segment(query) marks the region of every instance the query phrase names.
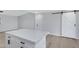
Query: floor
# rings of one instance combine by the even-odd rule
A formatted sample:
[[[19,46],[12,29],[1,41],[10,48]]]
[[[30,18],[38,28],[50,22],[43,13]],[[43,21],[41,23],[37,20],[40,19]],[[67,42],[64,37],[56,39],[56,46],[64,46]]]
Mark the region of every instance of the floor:
[[[0,48],[4,48],[5,46],[5,33],[4,32],[0,32]]]
[[[46,47],[49,48],[79,48],[79,40],[78,39],[74,39],[63,37],[56,36],[50,35],[47,36]]]

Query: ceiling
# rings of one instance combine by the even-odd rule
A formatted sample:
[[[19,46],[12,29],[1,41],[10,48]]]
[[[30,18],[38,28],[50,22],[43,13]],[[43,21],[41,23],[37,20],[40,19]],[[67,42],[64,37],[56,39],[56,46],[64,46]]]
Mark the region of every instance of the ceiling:
[[[54,12],[61,12],[61,10],[3,10],[4,12],[3,13],[0,13],[0,14],[3,14],[3,15],[10,15],[10,16],[20,16],[26,14],[26,13],[46,13],[46,12],[51,12],[54,13]],[[2,11],[2,10],[1,10]]]
[[[13,16],[19,16],[23,15],[27,13],[39,13],[52,12],[56,12],[61,10],[0,10],[5,12],[1,13],[0,14]]]
[[[27,11],[23,10],[2,10],[5,12],[1,13],[0,14],[12,16],[18,16],[28,13]]]

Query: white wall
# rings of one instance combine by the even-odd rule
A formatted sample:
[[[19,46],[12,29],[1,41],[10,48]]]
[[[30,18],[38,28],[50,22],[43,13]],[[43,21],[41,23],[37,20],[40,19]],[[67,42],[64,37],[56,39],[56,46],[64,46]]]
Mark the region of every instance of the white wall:
[[[79,37],[79,12],[76,12],[76,32],[78,39]]]
[[[57,14],[45,13],[39,13],[33,14],[35,13],[28,13],[24,15],[20,16],[19,17],[19,28],[33,29],[35,28],[35,29],[49,32],[55,35],[60,35],[62,33],[62,36],[71,37],[75,37],[77,35],[79,38],[79,12],[75,14],[74,13],[75,12],[70,13],[64,13],[61,21],[61,14]],[[76,28],[75,29],[74,24],[76,24]],[[62,32],[61,31],[62,29]]]
[[[30,29],[34,29],[35,27],[35,14],[31,13],[27,13],[27,14],[20,16],[19,17],[19,28],[23,28]]]
[[[46,13],[48,14],[43,14],[42,26],[42,30],[45,31],[47,31],[55,35],[60,35],[60,27],[61,29],[60,24],[61,19],[60,21],[61,15],[60,14],[56,14]]]
[[[0,16],[0,23],[1,21],[0,28],[0,32],[5,31],[16,29],[18,28],[18,17],[14,16],[1,15]]]
[[[38,30],[42,30],[43,22],[43,15],[40,13],[35,13],[35,29]]]
[[[33,13],[29,13],[21,16],[19,16],[19,28],[33,29],[36,28],[34,29],[45,31],[50,32],[55,35],[60,35],[60,19],[61,15],[59,14],[43,13],[45,14],[38,13],[34,14]]]

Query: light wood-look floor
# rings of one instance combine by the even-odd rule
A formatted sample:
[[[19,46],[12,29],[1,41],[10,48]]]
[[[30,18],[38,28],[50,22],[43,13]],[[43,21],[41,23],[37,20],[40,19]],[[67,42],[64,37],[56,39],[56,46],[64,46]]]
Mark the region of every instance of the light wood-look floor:
[[[4,32],[0,32],[0,48],[5,48],[5,33]]]
[[[77,39],[73,39],[69,38],[61,37],[50,35],[48,35],[47,38],[46,43],[46,47],[49,48],[79,48],[79,40]]]

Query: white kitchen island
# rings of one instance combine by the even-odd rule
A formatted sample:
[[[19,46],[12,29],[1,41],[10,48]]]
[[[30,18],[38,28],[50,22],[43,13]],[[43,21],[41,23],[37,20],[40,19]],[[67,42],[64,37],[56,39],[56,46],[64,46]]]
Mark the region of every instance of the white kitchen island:
[[[9,48],[45,48],[46,46],[46,37],[48,33],[49,32],[45,32],[37,30],[24,29],[20,29],[18,30],[10,31],[6,32],[6,47]]]

